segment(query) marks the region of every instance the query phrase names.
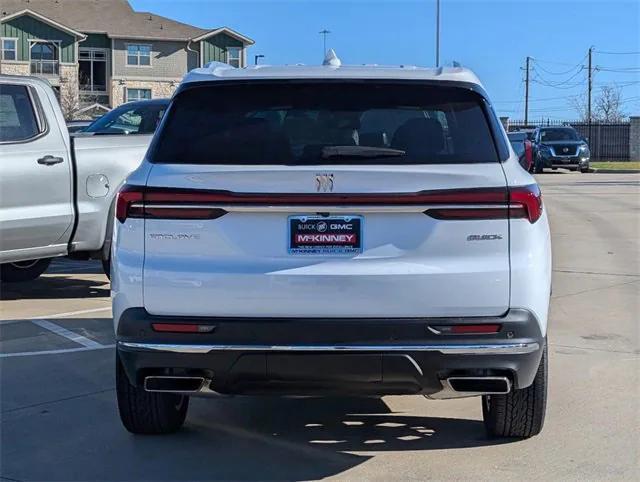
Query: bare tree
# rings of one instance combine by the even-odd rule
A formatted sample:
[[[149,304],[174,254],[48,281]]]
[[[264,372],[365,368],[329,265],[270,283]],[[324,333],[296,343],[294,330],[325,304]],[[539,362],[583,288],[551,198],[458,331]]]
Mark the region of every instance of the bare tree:
[[[62,88],[56,91],[60,106],[66,121],[85,119],[90,119],[91,115],[87,116],[86,108],[94,104],[99,103],[99,95],[88,93],[82,93],[82,98],[80,97],[81,93],[75,89],[66,89]]]
[[[594,115],[597,120],[608,122],[621,122],[626,116],[622,109],[622,96],[621,89],[616,86],[605,85],[601,89],[600,95],[595,99],[595,109]]]
[[[67,121],[74,120],[77,113],[81,108],[80,102],[79,93],[77,89],[64,88],[66,86],[61,86],[58,92],[58,98],[60,105],[62,111],[64,116]]]
[[[577,95],[569,98],[569,103],[576,112],[578,116],[578,120],[585,122],[588,122],[588,109],[587,102],[585,98]]]
[[[623,102],[621,90],[617,85],[606,85],[601,88],[599,95],[595,99],[592,109],[592,121],[613,122],[620,122],[627,116],[622,108]],[[588,121],[588,107],[586,97],[578,95],[569,99],[569,102],[578,115],[579,120],[586,122]]]

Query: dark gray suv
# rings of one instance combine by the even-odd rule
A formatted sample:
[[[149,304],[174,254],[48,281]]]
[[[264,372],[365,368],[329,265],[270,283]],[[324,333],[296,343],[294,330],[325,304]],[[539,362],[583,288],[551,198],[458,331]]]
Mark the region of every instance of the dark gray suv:
[[[534,164],[536,173],[541,173],[545,167],[551,168],[555,169],[559,167],[585,172],[589,171],[590,152],[586,140],[579,135],[574,128],[567,126],[560,127],[537,127],[534,133]]]

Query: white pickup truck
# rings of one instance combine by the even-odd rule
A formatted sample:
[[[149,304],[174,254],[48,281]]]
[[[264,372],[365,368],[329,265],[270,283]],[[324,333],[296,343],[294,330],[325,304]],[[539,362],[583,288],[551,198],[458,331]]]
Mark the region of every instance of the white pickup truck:
[[[26,281],[35,279],[46,270],[52,258],[67,255],[82,259],[102,259],[105,273],[109,274],[110,245],[115,194],[129,173],[139,165],[149,145],[153,131],[143,133],[124,135],[115,128],[92,135],[70,137],[61,111],[53,90],[47,81],[32,77],[0,75],[0,281],[5,282]],[[121,118],[134,124],[141,119],[134,110],[127,109]]]

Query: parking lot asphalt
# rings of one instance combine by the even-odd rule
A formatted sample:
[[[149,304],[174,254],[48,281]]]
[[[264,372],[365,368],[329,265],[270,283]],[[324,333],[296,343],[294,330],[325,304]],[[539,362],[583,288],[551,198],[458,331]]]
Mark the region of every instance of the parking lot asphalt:
[[[120,424],[115,400],[114,354],[108,281],[96,262],[57,260],[39,280],[27,284],[3,286],[0,295],[0,479],[11,481],[34,480],[194,480],[355,479],[378,480],[419,479],[640,479],[640,175],[578,174],[559,171],[538,176],[551,222],[554,255],[553,290],[549,328],[550,384],[546,425],[541,435],[525,441],[488,439],[484,432],[479,399],[429,401],[419,396],[376,399],[289,399],[236,397],[193,401],[184,430],[171,436],[131,436]]]

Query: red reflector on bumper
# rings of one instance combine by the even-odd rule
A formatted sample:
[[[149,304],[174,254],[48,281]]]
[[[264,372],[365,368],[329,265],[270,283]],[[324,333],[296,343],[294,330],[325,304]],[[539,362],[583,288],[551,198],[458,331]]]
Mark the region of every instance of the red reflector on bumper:
[[[472,325],[442,325],[429,327],[439,334],[485,334],[498,333],[502,325],[498,324],[474,324]]]
[[[187,333],[209,333],[216,329],[214,325],[181,324],[164,323],[153,323],[152,326],[153,330],[157,332],[164,332]]]

